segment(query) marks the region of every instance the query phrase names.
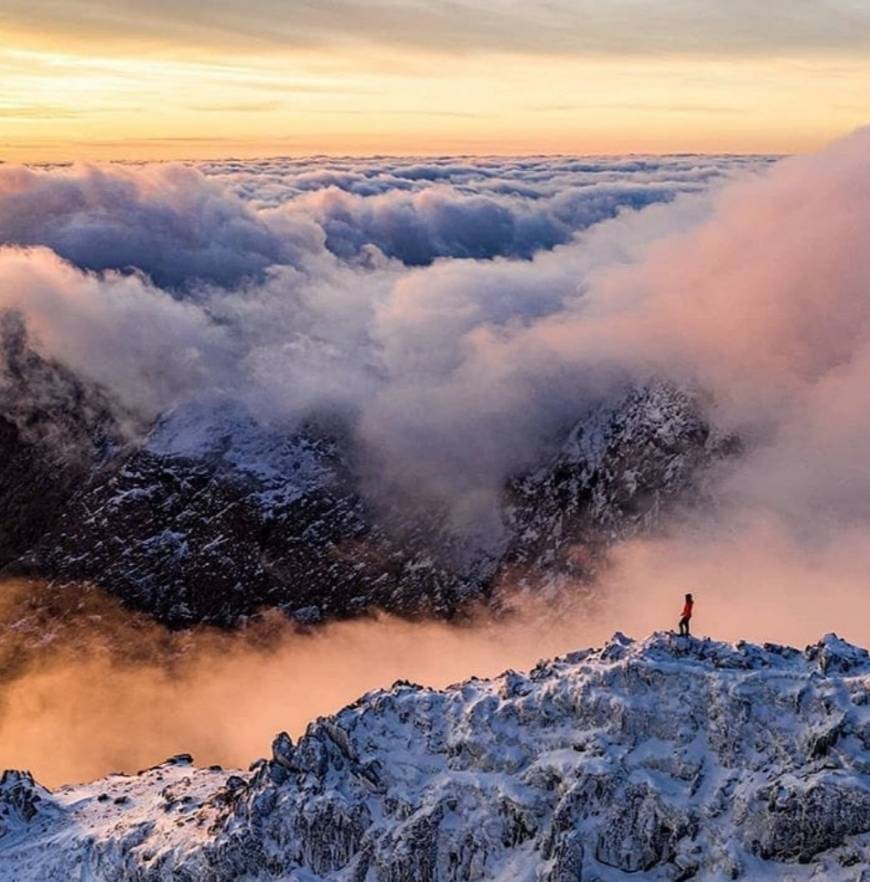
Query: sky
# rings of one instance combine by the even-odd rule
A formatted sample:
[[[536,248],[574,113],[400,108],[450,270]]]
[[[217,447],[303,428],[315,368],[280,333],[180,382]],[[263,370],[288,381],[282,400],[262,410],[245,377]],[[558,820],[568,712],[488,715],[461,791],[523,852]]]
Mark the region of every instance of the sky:
[[[729,0],[549,0],[545,3],[516,0],[215,0],[207,5],[194,0],[3,0],[0,6],[0,159],[21,162],[319,154],[466,154],[734,152],[739,153],[805,153],[866,122],[870,114],[870,5],[864,0]]]

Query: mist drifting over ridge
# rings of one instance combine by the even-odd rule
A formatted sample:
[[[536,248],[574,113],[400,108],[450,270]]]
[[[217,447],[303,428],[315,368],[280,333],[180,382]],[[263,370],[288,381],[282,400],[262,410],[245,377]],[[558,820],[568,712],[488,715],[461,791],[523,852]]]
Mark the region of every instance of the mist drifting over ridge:
[[[48,172],[0,168],[0,239],[21,247],[3,253],[4,307],[20,310],[43,350],[103,385],[125,406],[149,419],[187,399],[216,395],[242,398],[261,418],[294,422],[314,411],[337,411],[356,422],[361,436],[388,472],[412,474],[442,496],[470,483],[481,492],[536,455],[540,446],[623,369],[617,364],[587,370],[579,387],[569,375],[553,388],[553,376],[563,373],[563,360],[488,363],[501,346],[519,347],[548,318],[567,316],[589,298],[587,277],[597,265],[625,261],[639,245],[708,211],[709,188],[750,162],[692,157],[658,160],[537,160],[348,161],[336,168],[286,161],[202,166],[205,171],[176,165],[57,169]],[[670,212],[638,210],[652,203],[670,204]]]
[[[378,485],[445,502],[468,521],[485,518],[505,477],[530,466],[587,405],[654,377],[705,392],[714,422],[745,439],[747,452],[721,489],[730,528],[760,518],[812,545],[864,527],[868,516],[862,394],[868,355],[868,260],[862,224],[867,208],[869,134],[863,130],[812,156],[769,162],[726,157],[466,159],[278,160],[177,165],[78,167],[41,170],[0,167],[0,294],[3,309],[19,311],[38,348],[106,388],[113,399],[145,421],[187,401],[217,396],[239,399],[261,420],[292,426],[314,412],[338,412],[352,427]]]
[[[3,308],[20,311],[39,348],[106,387],[119,402],[148,419],[186,399],[218,395],[242,398],[260,418],[292,423],[319,409],[347,414],[383,478],[448,498],[486,496],[508,475],[534,462],[540,450],[590,402],[651,376],[703,388],[713,399],[718,420],[758,441],[744,468],[764,459],[765,482],[735,475],[730,488],[782,516],[820,506],[829,518],[864,516],[863,487],[835,472],[861,473],[855,449],[861,416],[832,420],[827,409],[848,398],[850,383],[860,384],[866,333],[866,270],[860,218],[866,207],[868,134],[861,132],[812,157],[765,163],[725,158],[379,161],[307,162],[210,163],[199,169],[175,165],[61,168],[48,171],[0,168],[0,273]]]

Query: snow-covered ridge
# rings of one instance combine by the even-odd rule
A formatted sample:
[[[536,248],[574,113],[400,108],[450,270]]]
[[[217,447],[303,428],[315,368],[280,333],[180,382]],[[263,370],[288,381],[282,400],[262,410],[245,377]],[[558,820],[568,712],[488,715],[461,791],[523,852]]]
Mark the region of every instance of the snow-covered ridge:
[[[527,674],[510,671],[492,680],[474,679],[440,691],[399,682],[390,689],[372,692],[333,716],[316,720],[296,746],[284,733],[274,740],[271,759],[256,761],[247,773],[197,768],[183,755],[147,771],[48,792],[25,773],[6,773],[0,785],[0,879],[27,881],[127,880],[344,880],[358,882],[416,882],[484,879],[538,882],[719,879],[865,880],[870,861],[870,664],[867,652],[830,635],[808,650],[677,638],[661,633],[638,643],[618,634],[604,647],[541,663]]]
[[[289,503],[335,480],[327,465],[324,454],[317,442],[303,435],[261,425],[248,410],[235,400],[197,400],[163,414],[145,439],[143,449],[164,459],[219,460],[224,469],[243,478],[250,478],[259,492],[257,499],[262,506],[268,508],[270,504]]]

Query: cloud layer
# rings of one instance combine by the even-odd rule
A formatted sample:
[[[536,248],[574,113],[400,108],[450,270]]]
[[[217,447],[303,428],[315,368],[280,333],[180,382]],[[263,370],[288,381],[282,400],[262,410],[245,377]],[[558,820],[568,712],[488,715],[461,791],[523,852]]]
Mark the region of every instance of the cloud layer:
[[[862,403],[870,369],[870,254],[864,241],[870,203],[870,133],[862,131],[813,156],[769,162],[690,157],[601,159],[280,160],[98,169],[0,170],[0,230],[11,245],[0,252],[0,303],[23,313],[40,347],[106,387],[145,418],[187,400],[217,394],[239,398],[264,419],[293,423],[317,411],[338,411],[353,428],[378,487],[444,503],[465,522],[498,521],[493,504],[505,477],[536,462],[588,405],[654,375],[706,391],[714,421],[744,438],[746,455],[720,488],[722,530],[760,523],[795,541],[795,555],[849,531],[870,530],[870,467],[864,442],[870,428]]]
[[[698,157],[602,159],[271,160],[255,163],[60,168],[46,171],[0,167],[0,239],[15,246],[0,253],[3,305],[21,311],[44,349],[111,389],[125,405],[150,416],[187,398],[216,394],[238,396],[269,419],[299,420],[315,409],[337,410],[352,420],[383,481],[448,500],[490,498],[508,474],[531,463],[587,405],[615,388],[655,375],[700,386],[712,394],[721,420],[765,444],[814,445],[813,405],[843,393],[851,369],[860,379],[866,328],[860,217],[866,209],[863,160],[868,135],[862,132],[817,156],[768,163]],[[779,482],[793,496],[804,483],[786,474]]]
[[[500,256],[529,258],[536,253],[570,241],[575,233],[625,210],[671,200],[681,193],[699,192],[745,163],[737,158],[697,158],[665,160],[428,160],[268,161],[249,163],[84,166],[39,170],[10,166],[0,167],[0,244],[44,245],[83,270],[139,270],[163,288],[189,288],[203,282],[229,288],[246,278],[260,278],[269,266],[300,267],[330,254],[345,262],[370,261],[372,249],[408,265],[426,265],[441,257],[490,258]]]
[[[709,212],[710,194],[735,175],[758,173],[767,160],[722,157],[458,159],[272,160],[260,162],[32,169],[0,167],[0,272],[3,306],[22,312],[41,347],[112,391],[120,401],[147,419],[186,399],[218,394],[240,397],[262,417],[293,422],[316,410],[336,411],[354,423],[380,485],[396,490],[411,486],[427,497],[481,514],[508,473],[532,461],[600,390],[593,387],[600,366],[578,368],[582,382],[553,362],[548,366],[524,357],[512,363],[493,363],[486,354],[533,331],[549,316],[563,316],[587,296],[585,278],[596,265],[629,260],[640,244]],[[622,370],[604,365],[607,383]]]
[[[290,234],[277,238],[245,204],[203,178],[196,170],[174,165],[145,167],[85,167],[47,172],[18,167],[0,167],[0,241],[21,245],[46,245],[83,270],[134,269],[152,276],[156,283],[173,287],[197,280],[230,284],[276,263],[291,262],[299,245]]]

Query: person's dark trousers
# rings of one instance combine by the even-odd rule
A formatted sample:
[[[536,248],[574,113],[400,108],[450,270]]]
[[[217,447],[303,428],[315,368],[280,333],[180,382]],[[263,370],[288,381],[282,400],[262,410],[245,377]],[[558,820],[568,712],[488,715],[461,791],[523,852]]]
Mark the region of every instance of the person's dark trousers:
[[[679,630],[680,636],[690,636],[689,627],[689,617],[682,617],[679,622]]]

